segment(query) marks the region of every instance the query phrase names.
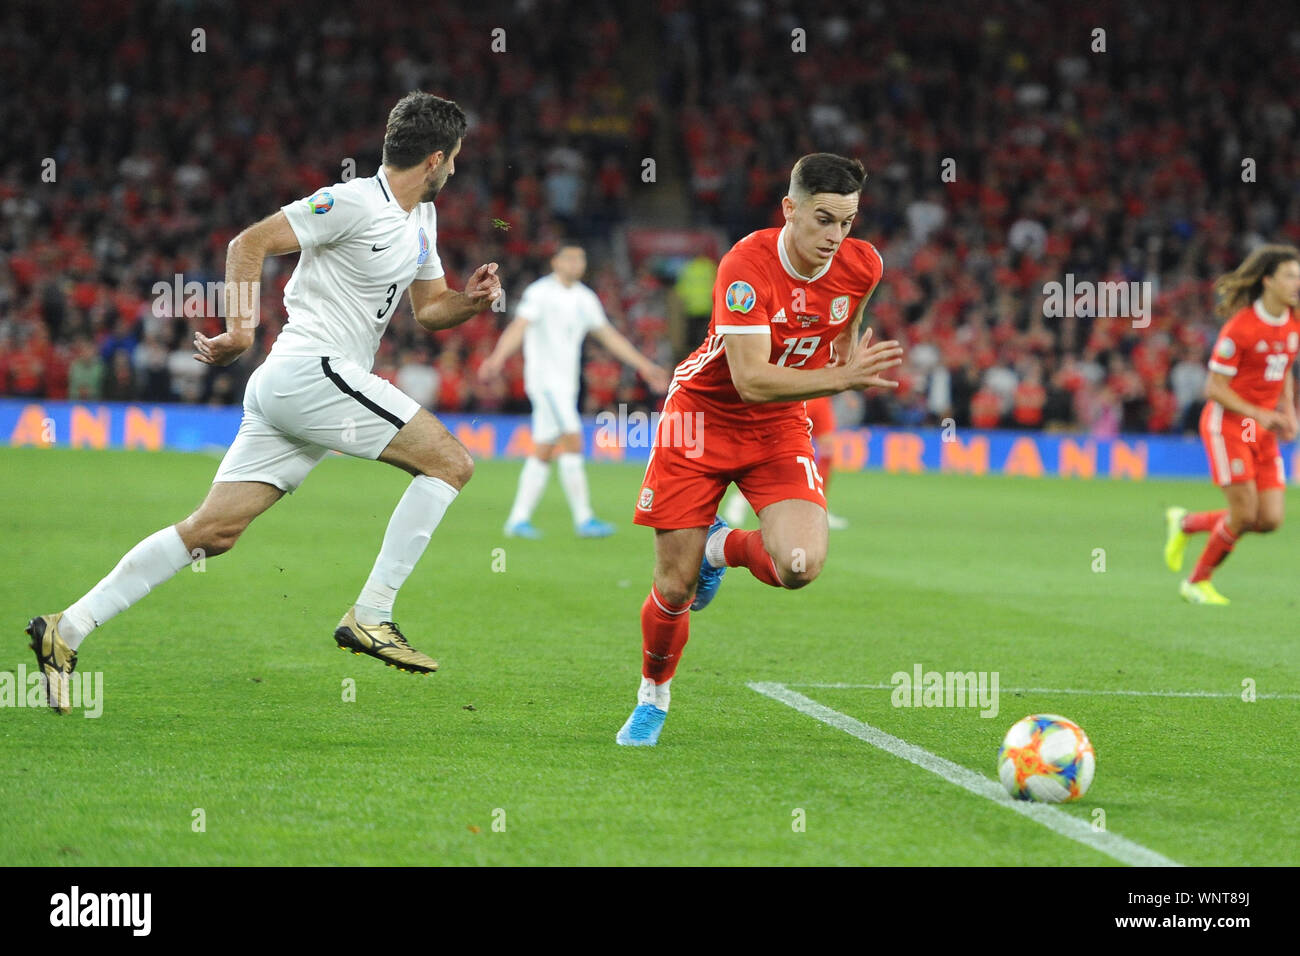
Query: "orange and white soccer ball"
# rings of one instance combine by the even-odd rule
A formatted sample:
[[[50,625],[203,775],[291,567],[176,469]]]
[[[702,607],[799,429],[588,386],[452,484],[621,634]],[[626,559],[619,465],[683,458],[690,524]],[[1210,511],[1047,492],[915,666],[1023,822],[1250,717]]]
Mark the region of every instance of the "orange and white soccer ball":
[[[1012,726],[999,749],[997,761],[999,778],[1009,794],[1016,799],[1050,803],[1070,802],[1083,796],[1092,782],[1095,770],[1095,752],[1090,740],[1079,725],[1060,715],[1029,715]]]

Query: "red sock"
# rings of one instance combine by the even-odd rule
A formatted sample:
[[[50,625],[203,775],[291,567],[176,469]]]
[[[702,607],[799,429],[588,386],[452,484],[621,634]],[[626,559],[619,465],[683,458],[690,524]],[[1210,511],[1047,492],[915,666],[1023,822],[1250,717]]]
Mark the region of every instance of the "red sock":
[[[1231,552],[1238,539],[1228,528],[1226,516],[1221,516],[1215,524],[1204,549],[1189,580],[1193,583],[1210,578],[1213,571]]]
[[[674,676],[682,652],[689,636],[689,601],[677,607],[666,601],[654,585],[643,605],[641,612],[641,622],[643,638],[643,677],[651,679],[657,684],[661,684]]]
[[[765,549],[760,530],[749,531],[733,530],[727,536],[724,543],[724,557],[728,567],[747,567],[759,581],[774,587],[785,587],[780,579],[774,562]]]
[[[1181,530],[1185,533],[1195,533],[1211,531],[1219,520],[1227,515],[1226,510],[1189,513],[1184,516],[1181,523]]]

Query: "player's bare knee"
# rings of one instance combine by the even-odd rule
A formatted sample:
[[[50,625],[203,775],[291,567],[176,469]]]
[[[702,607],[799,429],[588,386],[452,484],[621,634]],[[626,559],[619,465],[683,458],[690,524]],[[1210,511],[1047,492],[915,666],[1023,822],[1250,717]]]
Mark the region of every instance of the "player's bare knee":
[[[472,477],[475,469],[475,462],[467,450],[461,448],[459,453],[453,461],[453,478],[457,487],[464,487]]]
[[[472,457],[466,449],[458,444],[453,452],[440,456],[430,463],[422,470],[426,476],[439,478],[459,490],[467,484],[474,473],[475,465]]]
[[[698,576],[698,563],[689,569],[661,569],[655,574],[654,581],[655,588],[666,602],[675,606],[690,602],[694,599]]]
[[[215,524],[208,536],[212,546],[209,554],[224,554],[233,548],[247,526],[247,522],[226,520]]]
[[[811,583],[820,575],[821,565],[811,566],[811,565],[802,570],[795,570],[787,566],[779,569],[779,576],[784,586],[788,589],[800,589]]]
[[[1281,525],[1281,519],[1268,516],[1261,516],[1256,519],[1253,529],[1256,533],[1269,533],[1277,530]]]
[[[696,587],[696,580],[692,578],[689,582],[679,581],[656,583],[656,589],[664,600],[670,605],[679,606],[693,600]]]
[[[181,530],[182,541],[195,557],[215,557],[231,550],[244,530],[245,525],[191,516],[193,517],[182,523]]]
[[[787,553],[774,556],[774,560],[780,580],[787,589],[798,589],[806,586],[818,577],[824,564],[825,557],[823,553],[811,552],[804,548],[793,547]]]
[[[239,537],[239,532],[218,532],[207,538],[207,546],[203,548],[204,555],[210,557],[221,555],[232,550]]]

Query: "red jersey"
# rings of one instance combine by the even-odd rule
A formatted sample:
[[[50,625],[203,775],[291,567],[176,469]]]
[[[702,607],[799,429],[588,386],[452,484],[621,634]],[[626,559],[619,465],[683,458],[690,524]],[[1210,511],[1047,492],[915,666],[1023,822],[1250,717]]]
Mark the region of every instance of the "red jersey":
[[[1280,317],[1269,316],[1258,299],[1254,304],[1243,308],[1231,317],[1221,330],[1208,365],[1210,370],[1231,377],[1231,389],[1248,402],[1269,410],[1275,409],[1282,395],[1287,374],[1300,346],[1300,321],[1291,307]]]
[[[803,401],[751,403],[742,401],[733,384],[724,348],[725,334],[757,334],[771,337],[770,363],[793,368],[818,369],[828,364],[831,341],[842,332],[864,298],[873,290],[883,274],[883,260],[873,244],[846,237],[830,261],[811,278],[798,275],[786,254],[783,227],[755,231],[734,245],[720,262],[714,286],[714,300],[708,335],[703,344],[677,367],[667,394],[679,409],[705,411],[711,421],[748,428],[805,416]]]

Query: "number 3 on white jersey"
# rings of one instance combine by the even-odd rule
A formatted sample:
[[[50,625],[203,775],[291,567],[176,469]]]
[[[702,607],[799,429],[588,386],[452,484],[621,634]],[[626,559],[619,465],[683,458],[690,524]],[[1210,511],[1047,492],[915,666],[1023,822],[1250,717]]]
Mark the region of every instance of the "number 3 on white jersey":
[[[820,341],[820,335],[789,340],[785,350],[775,364],[779,366],[787,366],[787,359],[797,356],[801,356],[800,361],[790,363],[787,367],[800,367],[815,353]]]
[[[807,456],[799,455],[796,460],[805,470],[808,483],[810,489],[820,491],[823,485],[823,480],[820,474],[815,461]]]

